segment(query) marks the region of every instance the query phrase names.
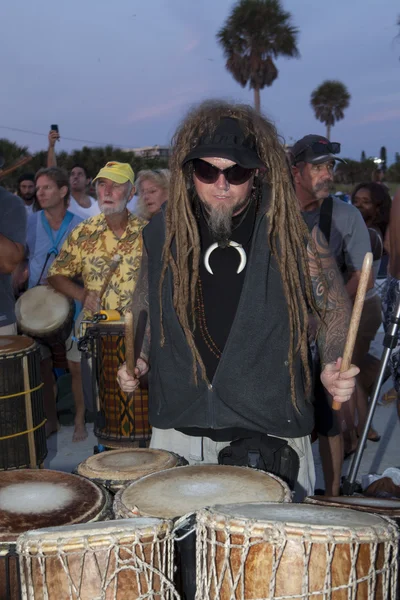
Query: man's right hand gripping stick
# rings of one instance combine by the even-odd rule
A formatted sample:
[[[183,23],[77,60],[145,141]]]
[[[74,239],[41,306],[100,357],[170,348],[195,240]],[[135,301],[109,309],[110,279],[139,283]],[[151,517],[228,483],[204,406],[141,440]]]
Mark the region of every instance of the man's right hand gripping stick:
[[[349,330],[347,336],[340,372],[347,371],[350,367],[354,348],[359,326],[361,315],[363,309],[365,297],[370,276],[373,260],[373,256],[371,252],[368,252],[365,256],[362,267],[360,279],[355,300],[351,318]],[[332,406],[334,410],[339,410],[341,406],[341,402],[334,401]]]

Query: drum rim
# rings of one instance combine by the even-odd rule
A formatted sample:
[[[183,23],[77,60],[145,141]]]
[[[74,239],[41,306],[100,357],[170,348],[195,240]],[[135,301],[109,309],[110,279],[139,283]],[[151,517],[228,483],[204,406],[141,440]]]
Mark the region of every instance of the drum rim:
[[[25,356],[38,349],[38,345],[36,341],[32,337],[24,335],[8,335],[1,337],[7,339],[14,338],[20,340],[26,340],[27,344],[24,348],[17,349],[11,350],[5,350],[2,348],[0,348],[0,360],[19,357],[20,356]]]
[[[236,506],[232,505],[216,505],[200,509],[197,513],[197,524],[206,528],[211,528],[216,531],[226,531],[229,525],[229,533],[240,535],[251,530],[251,535],[263,537],[266,531],[275,532],[279,526],[280,535],[284,534],[291,539],[297,539],[303,534],[314,543],[320,542],[324,543],[333,540],[341,543],[345,541],[352,542],[352,535],[356,531],[358,542],[370,542],[375,540],[376,536],[380,536],[380,542],[397,539],[398,533],[397,525],[391,519],[381,515],[373,515],[377,520],[376,525],[360,525],[353,528],[349,525],[318,524],[310,524],[300,520],[300,516],[296,520],[278,521],[271,519],[253,519],[245,517],[228,515],[222,511],[225,506]],[[304,503],[294,504],[259,502],[243,503],[247,505],[270,504],[274,506],[286,506],[288,511],[299,506],[304,506]],[[332,507],[331,510],[340,514],[340,512],[353,513],[352,509]],[[317,508],[327,508],[322,506]]]
[[[60,329],[70,320],[74,313],[75,309],[74,301],[48,285],[37,285],[25,291],[17,300],[15,304],[15,315],[17,324],[20,330],[36,338],[46,338],[51,336]],[[46,331],[36,329],[22,324],[21,313],[21,306],[24,296],[38,288],[46,288],[48,293],[50,291],[65,300],[69,307],[68,313],[63,321],[51,329]]]
[[[178,454],[162,449],[140,448],[134,448],[124,449],[115,449],[90,456],[79,464],[74,471],[77,474],[93,481],[97,481],[100,483],[110,482],[110,484],[125,484],[153,473],[168,470],[175,467],[181,458]],[[102,471],[92,468],[100,462],[103,455],[107,456],[119,454],[127,454],[130,453],[146,453],[161,456],[165,456],[167,463],[173,458],[177,461],[169,467],[165,462],[159,470],[155,464],[150,470],[139,465],[133,466],[131,471],[120,472],[115,466],[115,478],[109,477],[113,468],[114,467],[110,466]],[[137,475],[134,479],[131,476]]]
[[[281,485],[282,495],[281,503],[291,503],[292,499],[292,493],[286,483],[277,476],[262,470],[256,469],[250,469],[247,467],[235,465],[217,465],[211,464],[209,465],[187,465],[175,467],[172,469],[167,469],[150,474],[133,481],[119,490],[114,497],[113,507],[115,515],[121,515],[125,518],[129,516],[135,515],[171,519],[175,519],[182,515],[171,516],[171,515],[162,517],[145,512],[136,505],[129,507],[125,504],[123,499],[124,493],[128,492],[131,487],[136,486],[141,482],[150,478],[157,478],[175,469],[202,469],[200,470],[210,469],[222,471],[234,470],[238,473],[238,470],[245,470],[249,473],[261,473]],[[274,500],[273,502],[279,502],[279,500]]]
[[[88,335],[93,333],[97,334],[101,334],[103,328],[106,330],[112,328],[110,327],[115,327],[115,329],[120,328],[122,334],[126,333],[125,332],[125,318],[123,314],[121,319],[117,321],[109,320],[111,321],[100,321],[96,323],[89,323],[86,330]]]
[[[15,469],[7,471],[0,472],[0,481],[6,477],[12,477],[13,474],[24,472],[28,477],[26,483],[32,483],[37,473],[47,476],[50,474],[61,474],[63,480],[71,478],[71,486],[74,490],[73,484],[74,478],[78,478],[94,490],[96,496],[94,505],[90,507],[83,513],[65,525],[70,525],[82,523],[101,521],[112,514],[112,499],[110,493],[102,486],[79,475],[61,471],[49,469],[41,469],[38,471],[34,469]],[[25,533],[25,531],[16,532],[11,530],[0,530],[0,544],[15,544],[19,535]],[[57,483],[57,481],[46,480],[44,482]],[[33,530],[41,529],[41,527],[33,527]],[[26,525],[32,529],[32,524]],[[10,481],[10,485],[16,482]],[[21,484],[26,482],[17,482]]]
[[[110,544],[112,538],[118,538],[118,542],[122,544],[131,544],[136,540],[156,535],[160,542],[164,541],[173,531],[173,521],[156,518],[136,518],[102,522],[91,522],[27,531],[20,535],[16,543],[17,553],[26,555],[32,552],[37,552],[40,547],[41,552],[53,552],[62,547],[63,552],[71,552],[86,548],[86,544],[96,546],[96,550],[100,550]],[[93,526],[92,530],[78,528],[83,525]],[[144,524],[139,521],[152,520],[153,524]],[[104,526],[104,532],[100,528]]]
[[[365,512],[378,514],[379,516],[384,515],[395,519],[400,517],[400,499],[396,500],[395,499],[381,498],[370,496],[339,496],[338,498],[329,496],[309,496],[304,499],[304,504],[327,506],[357,510],[360,512]],[[383,504],[386,500],[397,504],[398,508],[393,507],[395,506],[387,507],[372,504],[374,500],[380,500]],[[354,498],[355,502],[351,503],[341,502],[339,498]],[[357,504],[356,500],[365,500],[372,501],[371,504]]]

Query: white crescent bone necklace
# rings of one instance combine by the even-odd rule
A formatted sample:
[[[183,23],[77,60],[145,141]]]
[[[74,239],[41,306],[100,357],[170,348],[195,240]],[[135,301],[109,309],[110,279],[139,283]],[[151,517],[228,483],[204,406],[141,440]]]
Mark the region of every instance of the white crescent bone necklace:
[[[246,265],[247,261],[247,256],[245,251],[242,245],[232,240],[228,240],[224,245],[224,247],[231,247],[235,248],[238,252],[240,256],[240,263],[236,272],[238,274],[242,272]],[[210,266],[210,262],[209,262],[212,252],[218,248],[219,244],[216,242],[209,246],[204,255],[204,265],[208,272],[213,276],[213,272]]]

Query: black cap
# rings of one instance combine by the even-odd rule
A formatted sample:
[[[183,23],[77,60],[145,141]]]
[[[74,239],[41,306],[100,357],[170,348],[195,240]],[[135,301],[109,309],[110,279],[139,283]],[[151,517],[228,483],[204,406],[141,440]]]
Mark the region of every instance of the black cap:
[[[335,155],[340,152],[340,144],[336,142],[331,142],[325,137],[313,134],[309,134],[297,141],[292,147],[290,151],[292,163],[294,165],[300,162],[305,162],[313,164],[319,164],[333,160],[344,163],[347,162]]]
[[[250,135],[247,137],[241,127],[239,120],[231,117],[222,117],[216,129],[211,133],[209,132],[200,137],[197,144],[187,155],[182,163],[182,166],[188,162],[196,158],[215,157],[225,158],[233,161],[244,168],[261,168],[265,167],[258,155],[254,137]]]

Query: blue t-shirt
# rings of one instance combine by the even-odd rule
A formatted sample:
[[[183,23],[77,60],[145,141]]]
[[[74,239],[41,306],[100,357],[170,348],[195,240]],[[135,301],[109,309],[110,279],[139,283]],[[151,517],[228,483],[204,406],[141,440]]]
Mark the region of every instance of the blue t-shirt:
[[[44,267],[49,250],[53,247],[53,243],[43,225],[42,216],[42,210],[31,215],[28,220],[27,244],[29,256],[29,280],[28,287],[30,288],[40,284],[46,284],[47,273],[51,265],[55,258],[55,254],[52,254],[49,258],[40,280],[38,281]],[[57,245],[59,252],[68,235],[78,224],[84,220],[80,216],[74,215],[61,239]],[[53,238],[55,241],[57,238],[58,230],[52,230]]]

